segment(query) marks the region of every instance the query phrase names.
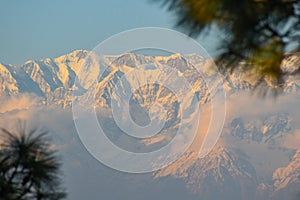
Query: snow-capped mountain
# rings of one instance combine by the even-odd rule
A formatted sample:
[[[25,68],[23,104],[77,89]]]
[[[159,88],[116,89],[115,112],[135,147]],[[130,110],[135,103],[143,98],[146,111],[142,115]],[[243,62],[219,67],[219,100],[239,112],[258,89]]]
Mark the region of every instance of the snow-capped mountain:
[[[104,56],[100,62],[94,57],[89,55],[89,51],[83,50],[77,50],[54,59],[48,58],[39,61],[29,60],[20,66],[6,65],[1,64],[0,69],[1,87],[0,96],[9,95],[28,92],[45,97],[45,102],[50,103],[65,103],[65,106],[69,106],[69,102],[61,102],[58,98],[64,96],[73,86],[77,76],[81,85],[76,87],[87,89],[91,86],[91,81],[96,78],[99,78],[99,82],[97,94],[101,102],[103,107],[105,99],[100,99],[107,95],[103,88],[107,88],[107,84],[114,84],[109,82],[117,79],[129,70],[148,63],[156,63],[157,65],[168,66],[176,70],[179,75],[184,76],[187,80],[191,82],[193,89],[202,96],[200,97],[203,101],[207,101],[208,96],[203,79],[199,73],[196,73],[194,67],[205,66],[208,61],[197,55],[182,55],[176,54],[164,57],[158,56],[149,56],[130,54],[125,54],[121,56]],[[224,78],[224,84],[227,91],[244,90],[248,90],[252,88],[252,83],[242,78],[240,74],[235,73]],[[297,80],[289,80],[285,89],[288,92],[297,92],[300,87]],[[91,62],[88,69],[89,73],[80,72],[80,68],[87,62]],[[109,66],[105,72],[101,71],[102,65]],[[286,63],[286,65],[291,65],[290,63],[296,59],[292,57]],[[107,79],[97,77],[101,74]]]
[[[182,179],[186,182],[187,186],[186,187],[195,193],[199,194],[203,200],[228,199],[234,199],[236,200],[241,199],[245,200],[256,199],[256,190],[258,183],[254,167],[247,160],[247,156],[236,149],[225,148],[221,145],[216,145],[209,155],[200,160],[195,152],[187,152],[175,163],[156,173],[156,177],[159,178],[170,176]]]
[[[287,134],[291,132],[291,120],[290,116],[286,113],[280,113],[263,117],[260,119],[248,120],[246,121],[241,118],[237,118],[233,119],[230,125],[230,129],[228,130],[229,134],[233,135],[233,136],[242,140],[251,140],[253,141],[274,144],[276,139],[282,137]]]
[[[89,108],[105,109],[111,108],[112,102],[121,102],[127,91],[133,92],[130,108],[137,115],[132,117],[135,122],[141,125],[149,123],[148,111],[153,104],[158,103],[167,110],[165,128],[166,132],[171,132],[169,136],[159,135],[152,140],[147,140],[132,148],[156,147],[169,142],[178,125],[183,114],[178,111],[181,104],[186,108],[183,112],[193,116],[194,102],[198,100],[201,105],[208,105],[212,96],[220,84],[224,85],[227,95],[238,94],[253,89],[253,82],[244,78],[238,72],[230,75],[221,75],[222,80],[215,81],[216,71],[208,69],[209,61],[198,55],[193,54],[189,55],[152,56],[138,55],[130,53],[119,56],[113,55],[96,56],[85,50],[78,50],[56,58],[48,58],[38,61],[30,60],[19,66],[0,64],[0,99],[6,100],[21,95],[30,94],[38,103],[29,105],[36,109],[58,107],[62,110],[69,111],[73,101]],[[255,157],[243,149],[223,143],[228,135],[235,142],[247,146],[260,147],[269,151],[275,158],[278,152],[284,155],[294,153],[295,149],[279,145],[286,136],[294,136],[294,127],[298,119],[287,112],[270,112],[250,119],[236,114],[232,119],[228,119],[221,141],[205,158],[198,158],[198,152],[193,150],[186,151],[181,158],[171,165],[151,175],[154,181],[166,180],[172,182],[178,180],[182,181],[190,192],[198,199],[253,200],[286,198],[293,191],[300,190],[299,174],[300,164],[299,149],[293,157],[286,162],[279,162],[278,166],[270,166],[262,161],[253,161]],[[127,141],[122,135],[116,124],[111,118],[111,113],[98,117],[105,125],[114,141],[117,144]],[[283,92],[295,95],[299,94],[300,84],[300,78],[287,79]],[[284,66],[287,70],[300,60],[300,56],[296,55],[288,58],[285,62]],[[4,119],[8,115],[18,113],[17,106],[13,106],[14,110],[5,110],[5,114],[0,112],[0,117]],[[187,89],[180,84],[180,78],[186,79],[194,94],[187,93]],[[160,109],[152,111],[152,117],[162,120]],[[136,87],[135,82],[143,83],[144,79],[149,81],[136,91],[131,91]],[[259,169],[263,164],[264,168],[271,169],[267,175],[262,176]],[[167,83],[175,88],[179,88],[176,93],[160,83]],[[212,77],[209,90],[204,76]],[[166,80],[161,74],[162,70],[168,75]],[[203,74],[197,72],[195,68],[202,68]],[[183,123],[191,123],[187,117]],[[136,74],[129,74],[134,69]],[[116,85],[118,90],[114,92]],[[82,164],[76,162],[76,166]],[[76,127],[72,127],[73,132]],[[74,150],[69,150],[68,154]]]
[[[274,191],[273,193],[274,199],[282,199],[288,197],[290,198],[288,199],[299,199],[299,195],[300,195],[299,191],[300,177],[300,150],[298,150],[294,155],[291,160],[291,161],[287,166],[280,168],[279,168],[275,171],[273,175],[274,187]]]
[[[0,93],[6,95],[10,95],[17,94],[19,92],[19,88],[18,87],[17,82],[13,77],[9,70],[11,67],[12,66],[7,66],[0,64],[0,77],[1,83],[0,81],[1,86],[0,89]]]

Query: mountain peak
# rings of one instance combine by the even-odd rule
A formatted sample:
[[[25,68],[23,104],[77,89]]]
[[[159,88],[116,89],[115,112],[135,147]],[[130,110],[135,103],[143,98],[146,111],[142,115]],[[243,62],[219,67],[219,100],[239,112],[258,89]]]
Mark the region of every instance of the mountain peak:
[[[71,51],[71,52],[66,54],[66,55],[76,57],[80,57],[84,55],[86,56],[90,51],[82,49],[81,50],[77,50]]]

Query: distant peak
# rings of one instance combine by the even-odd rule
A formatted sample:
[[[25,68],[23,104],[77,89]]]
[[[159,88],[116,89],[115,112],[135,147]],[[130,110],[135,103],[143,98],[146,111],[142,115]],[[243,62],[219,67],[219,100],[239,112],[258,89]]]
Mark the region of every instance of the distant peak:
[[[90,52],[87,50],[75,50],[71,52],[66,55],[72,55],[77,56],[81,54],[86,54]]]
[[[32,63],[35,63],[36,61],[31,59],[29,60],[27,60],[24,64],[24,65]]]

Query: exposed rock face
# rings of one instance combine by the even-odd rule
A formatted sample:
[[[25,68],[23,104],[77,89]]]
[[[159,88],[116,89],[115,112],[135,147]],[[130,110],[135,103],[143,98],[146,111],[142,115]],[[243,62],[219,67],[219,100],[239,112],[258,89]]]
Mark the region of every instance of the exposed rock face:
[[[53,59],[49,58],[38,61],[31,60],[18,67],[11,65],[0,65],[0,97],[13,97],[14,95],[33,94],[37,97],[39,106],[59,106],[66,110],[70,108],[73,100],[80,100],[83,105],[102,109],[111,107],[111,102],[121,100],[128,88],[133,89],[136,77],[153,82],[161,79],[159,71],[166,70],[166,65],[174,70],[177,78],[182,77],[188,80],[195,94],[194,96],[188,96],[182,88],[176,95],[169,89],[159,84],[152,83],[142,86],[138,91],[134,91],[131,100],[130,109],[139,113],[133,120],[140,125],[145,125],[149,122],[148,110],[153,104],[158,103],[168,110],[166,114],[166,129],[170,132],[175,131],[182,115],[178,110],[183,103],[185,107],[191,108],[185,112],[192,113],[192,101],[196,99],[202,104],[206,104],[213,94],[208,89],[204,80],[199,73],[195,72],[195,68],[207,65],[206,60],[197,55],[187,55],[183,57],[178,54],[163,57],[159,56],[147,56],[131,54],[126,54],[119,57],[115,56],[102,56],[100,63],[97,57],[89,56],[89,51],[79,50]],[[261,184],[256,169],[250,158],[240,150],[219,144],[205,157],[200,159],[196,151],[186,151],[178,161],[150,176],[155,180],[166,180],[172,182],[180,180],[180,183],[184,183],[188,191],[193,193],[197,198],[205,200],[249,200],[286,199],[291,200],[296,197],[300,189],[300,151],[298,150],[287,165],[271,172],[273,176]],[[242,143],[264,145],[271,149],[276,149],[277,141],[293,132],[291,123],[297,121],[288,113],[279,113],[275,114],[267,114],[262,117],[248,120],[236,115],[228,124],[227,134]],[[230,94],[251,90],[253,86],[252,83],[243,78],[237,73],[223,77],[225,89]],[[300,89],[300,81],[296,79],[290,79],[286,81],[285,93],[299,94]],[[120,132],[113,121],[105,119],[106,126],[113,133],[114,139],[119,138]],[[288,71],[295,63],[299,63],[299,56],[291,56],[284,62],[284,66]],[[141,70],[139,76],[123,76],[133,69]],[[171,77],[167,80],[177,87],[177,79]],[[154,110],[153,114],[155,118],[162,120],[159,112]],[[155,144],[163,141],[158,138],[147,143]],[[180,102],[176,96],[177,94],[188,101]],[[221,83],[215,82],[210,84],[215,89]],[[119,93],[112,92],[117,84],[119,88]],[[288,149],[282,149],[283,152],[289,152],[294,150]],[[207,76],[214,76],[212,72],[207,72]],[[146,65],[154,62],[155,67]],[[94,104],[90,106],[91,99],[94,99]],[[79,81],[74,85],[76,77]]]

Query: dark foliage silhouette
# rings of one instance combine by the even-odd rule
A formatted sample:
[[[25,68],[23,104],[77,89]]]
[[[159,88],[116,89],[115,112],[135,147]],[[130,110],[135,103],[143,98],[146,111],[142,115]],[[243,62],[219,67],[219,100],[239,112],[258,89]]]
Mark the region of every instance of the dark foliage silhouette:
[[[300,66],[297,66],[295,70],[289,71],[284,71],[281,66],[283,60],[292,54],[300,50],[300,0],[153,0],[156,2],[162,2],[162,6],[167,6],[169,10],[177,14],[177,25],[184,28],[190,35],[195,36],[207,33],[213,25],[223,32],[223,37],[220,46],[221,53],[218,58],[219,66],[232,69],[238,68],[249,71],[258,76],[257,81],[257,85],[263,84],[266,79],[276,88],[280,89],[284,84],[286,77],[299,74],[300,70]],[[241,61],[245,64],[240,65]]]
[[[0,162],[0,199],[3,200],[48,200],[58,200],[66,198],[66,194],[61,187],[60,172],[60,162],[56,152],[51,145],[47,131],[42,131],[38,129],[33,129],[27,133],[23,127],[17,133],[13,133],[1,127]]]

